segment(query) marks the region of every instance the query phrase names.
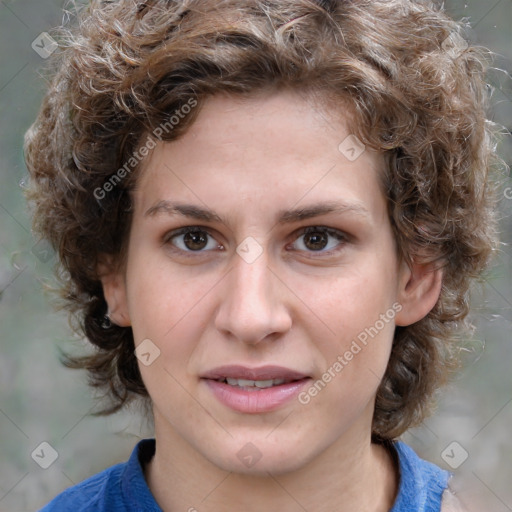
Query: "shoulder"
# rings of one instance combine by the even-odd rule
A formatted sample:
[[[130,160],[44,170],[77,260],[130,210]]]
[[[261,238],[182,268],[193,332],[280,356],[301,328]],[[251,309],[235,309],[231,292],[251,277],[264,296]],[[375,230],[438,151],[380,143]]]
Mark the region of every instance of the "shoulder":
[[[430,511],[455,512],[460,511],[442,508],[445,493],[451,474],[432,463],[420,458],[413,449],[401,441],[397,441],[392,444],[396,450],[399,475],[399,486],[397,496],[391,512],[409,512],[413,511],[422,512]]]
[[[143,510],[147,512],[162,512],[147,485],[144,476],[144,466],[153,456],[155,452],[155,439],[143,439],[137,443],[128,461],[111,467],[66,490],[45,506],[39,512],[60,512],[66,510],[77,512],[139,512]]]
[[[111,467],[66,490],[44,507],[39,512],[60,512],[64,511],[81,512],[142,512],[161,512],[145,481],[143,467],[153,456],[155,452],[155,439],[144,439],[137,443],[128,461]]]
[[[462,505],[460,501],[456,496],[454,492],[448,487],[443,494],[442,499],[441,508],[441,512],[468,512],[466,508]]]
[[[452,475],[447,471],[430,462],[419,457],[413,449],[403,442],[399,441],[394,445],[398,453],[400,468],[404,481],[411,483],[417,483],[430,484],[431,488],[436,488],[443,493],[448,487],[448,482]]]
[[[73,510],[74,512],[89,511],[97,511],[104,510],[104,503],[110,501],[110,497],[114,498],[117,490],[119,490],[121,475],[127,463],[122,463],[111,467],[91,477],[76,485],[65,490],[39,511],[42,512],[50,512],[66,510]]]

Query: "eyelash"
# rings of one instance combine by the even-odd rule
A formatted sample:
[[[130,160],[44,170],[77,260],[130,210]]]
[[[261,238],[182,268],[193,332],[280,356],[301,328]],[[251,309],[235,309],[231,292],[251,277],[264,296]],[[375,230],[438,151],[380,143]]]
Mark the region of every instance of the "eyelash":
[[[216,240],[214,236],[210,233],[208,229],[201,226],[188,226],[171,231],[164,235],[163,240],[163,245],[171,245],[176,250],[191,256],[195,253],[206,252],[202,250],[194,251],[191,250],[185,251],[175,246],[172,242],[174,238],[185,235],[189,233],[206,233],[208,237]],[[221,243],[217,243],[217,249],[219,246],[223,247]]]
[[[307,226],[294,233],[292,243],[296,243],[300,238],[307,234],[314,233],[323,233],[340,241],[335,248],[330,250],[306,251],[310,256],[319,257],[327,255],[331,255],[341,250],[344,245],[350,241],[350,237],[342,231],[324,226]],[[201,226],[188,226],[171,231],[165,234],[162,241],[164,245],[171,246],[172,249],[186,255],[188,257],[196,257],[201,254],[213,250],[184,250],[176,246],[171,242],[176,238],[191,233],[206,233],[207,236],[214,239],[217,243],[217,249],[224,248],[223,244],[217,241],[214,236],[210,233],[209,229]],[[302,250],[292,249],[293,251],[302,252]],[[287,244],[288,248],[291,244]]]
[[[294,233],[294,243],[298,241],[302,236],[313,233],[321,233],[326,234],[330,237],[335,239],[339,242],[334,249],[326,250],[312,251],[314,250],[306,251],[309,255],[325,255],[331,255],[336,252],[340,251],[343,245],[348,242],[349,238],[347,234],[339,230],[331,228],[324,226],[310,226],[303,228],[301,228],[298,232]]]

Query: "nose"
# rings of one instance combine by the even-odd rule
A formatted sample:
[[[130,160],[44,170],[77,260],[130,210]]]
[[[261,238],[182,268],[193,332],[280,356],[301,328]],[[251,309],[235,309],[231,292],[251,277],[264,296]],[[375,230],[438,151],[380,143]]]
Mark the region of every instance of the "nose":
[[[286,304],[286,289],[270,268],[264,252],[256,261],[248,263],[238,256],[234,254],[234,264],[223,283],[221,303],[217,311],[215,322],[216,328],[225,335],[248,344],[253,345],[265,340],[274,339],[290,330],[292,325],[292,320]]]

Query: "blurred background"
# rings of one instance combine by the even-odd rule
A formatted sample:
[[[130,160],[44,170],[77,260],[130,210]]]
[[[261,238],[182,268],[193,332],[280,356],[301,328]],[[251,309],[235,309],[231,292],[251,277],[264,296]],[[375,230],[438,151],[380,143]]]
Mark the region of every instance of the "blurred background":
[[[43,33],[62,23],[64,3],[56,0],[5,0],[0,3],[0,387],[0,511],[15,512],[36,510],[65,488],[115,463],[126,460],[139,437],[151,436],[150,427],[142,424],[135,409],[106,419],[90,417],[94,402],[82,373],[64,369],[58,361],[58,348],[78,347],[82,342],[71,335],[65,314],[54,312],[44,285],[52,282],[53,254],[44,243],[37,244],[31,235],[29,215],[22,193],[26,172],[22,153],[23,135],[35,117],[45,89],[45,80],[38,74],[53,46]],[[512,512],[512,328],[512,181],[505,167],[502,174],[500,213],[503,245],[492,270],[486,275],[482,286],[474,286],[473,317],[477,327],[474,338],[467,342],[464,371],[441,395],[437,411],[421,426],[403,437],[422,456],[455,473],[454,487],[469,511]],[[493,50],[497,56],[488,78],[494,89],[491,118],[508,132],[498,148],[507,164],[512,163],[512,78],[512,0],[466,1],[450,0],[444,5],[455,19],[468,18],[472,26],[471,40]]]

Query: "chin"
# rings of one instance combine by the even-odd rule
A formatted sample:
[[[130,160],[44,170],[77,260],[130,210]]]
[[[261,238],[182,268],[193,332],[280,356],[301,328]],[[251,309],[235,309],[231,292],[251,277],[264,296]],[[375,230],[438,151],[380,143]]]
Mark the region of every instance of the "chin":
[[[301,444],[296,442],[288,446],[281,443],[279,447],[265,439],[252,442],[245,439],[239,443],[231,443],[223,449],[221,454],[217,451],[213,453],[203,453],[214,465],[223,470],[238,474],[267,477],[269,473],[276,475],[290,473],[301,469],[315,455],[301,452],[297,448]]]

